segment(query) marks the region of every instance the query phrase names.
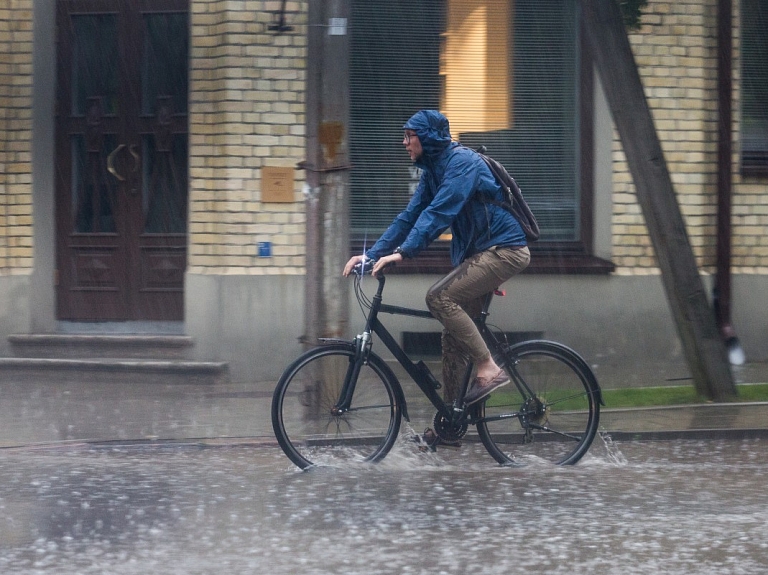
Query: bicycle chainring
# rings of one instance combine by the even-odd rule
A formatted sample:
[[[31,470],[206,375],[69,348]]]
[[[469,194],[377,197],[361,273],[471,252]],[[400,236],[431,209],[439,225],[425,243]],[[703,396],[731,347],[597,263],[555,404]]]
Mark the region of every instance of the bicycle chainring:
[[[457,441],[462,439],[467,432],[468,424],[465,419],[459,424],[449,421],[439,412],[434,416],[433,423],[433,427],[438,437],[445,441]]]

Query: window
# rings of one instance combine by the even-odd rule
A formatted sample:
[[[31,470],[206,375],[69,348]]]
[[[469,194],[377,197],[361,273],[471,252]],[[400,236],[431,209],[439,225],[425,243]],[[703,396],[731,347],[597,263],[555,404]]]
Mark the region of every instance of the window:
[[[741,9],[741,168],[743,174],[768,175],[768,0],[742,0]]]
[[[402,148],[402,125],[417,109],[438,108],[450,119],[453,138],[471,147],[486,146],[489,154],[504,164],[519,183],[542,228],[542,238],[535,246],[536,251],[552,253],[562,272],[564,258],[589,256],[591,245],[591,103],[592,63],[583,57],[576,0],[425,0],[418,2],[395,0],[384,4],[353,0],[351,22],[351,106],[350,147],[352,163],[350,216],[353,249],[360,249],[364,241],[370,245],[407,203],[420,176]],[[430,250],[435,265],[419,261],[420,271],[443,271],[447,266],[447,246],[438,241]]]

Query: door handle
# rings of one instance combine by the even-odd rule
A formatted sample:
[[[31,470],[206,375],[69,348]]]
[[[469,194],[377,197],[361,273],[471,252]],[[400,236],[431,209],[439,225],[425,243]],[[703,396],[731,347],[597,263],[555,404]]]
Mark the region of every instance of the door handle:
[[[134,144],[129,146],[129,151],[134,160],[134,167],[131,173],[137,173],[140,166],[140,156],[136,150],[138,146]]]
[[[140,156],[137,151],[137,145],[133,144],[129,146],[129,151],[134,160],[134,166],[132,171],[133,175],[137,173],[141,164],[140,160]],[[135,186],[131,188],[131,194],[135,195],[139,192]]]
[[[107,159],[107,169],[109,173],[119,181],[125,181],[125,178],[118,173],[114,167],[114,158],[116,154],[126,146],[125,144],[119,144],[109,155]]]

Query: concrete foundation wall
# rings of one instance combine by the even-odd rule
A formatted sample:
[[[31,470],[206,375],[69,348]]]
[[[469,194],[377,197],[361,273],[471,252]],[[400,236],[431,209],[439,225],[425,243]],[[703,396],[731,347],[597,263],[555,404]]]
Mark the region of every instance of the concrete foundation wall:
[[[688,372],[659,276],[565,277],[522,276],[505,284],[507,296],[494,300],[489,322],[510,331],[536,331],[573,348],[586,358],[605,387],[665,385],[684,382]],[[234,381],[276,380],[283,368],[302,351],[298,338],[303,332],[303,277],[285,276],[212,276],[188,275],[186,332],[196,340],[195,353],[198,359],[213,359],[230,362],[230,374]],[[768,312],[761,303],[760,295],[768,290],[768,278],[761,276],[739,276],[734,278],[734,325],[749,362],[768,360]],[[423,295],[438,276],[393,276],[388,279],[385,301],[397,305],[424,308]],[[399,340],[403,331],[439,332],[442,327],[435,321],[386,315],[383,322]],[[352,295],[350,307],[351,336],[363,327],[363,316]],[[390,356],[380,342],[374,349],[385,358]],[[367,277],[367,293],[372,294],[375,281]]]
[[[223,361],[230,363],[230,378],[234,381],[276,380],[286,365],[302,351],[299,339],[303,332],[303,276],[231,276],[187,274],[185,290],[186,334],[193,337],[195,344],[193,350],[195,359]]]
[[[10,352],[9,335],[15,333],[28,333],[31,320],[31,309],[32,303],[30,281],[30,275],[22,276],[0,276],[0,356],[8,356]]]

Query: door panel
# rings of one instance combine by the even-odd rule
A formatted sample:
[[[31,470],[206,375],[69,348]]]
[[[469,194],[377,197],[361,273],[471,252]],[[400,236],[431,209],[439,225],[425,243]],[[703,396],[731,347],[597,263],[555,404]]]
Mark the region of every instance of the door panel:
[[[188,167],[187,163],[188,17],[187,3],[179,0],[63,0],[57,3],[58,42],[57,159],[56,207],[58,284],[57,311],[59,319],[84,320],[177,320],[183,318],[183,279],[186,261]]]

